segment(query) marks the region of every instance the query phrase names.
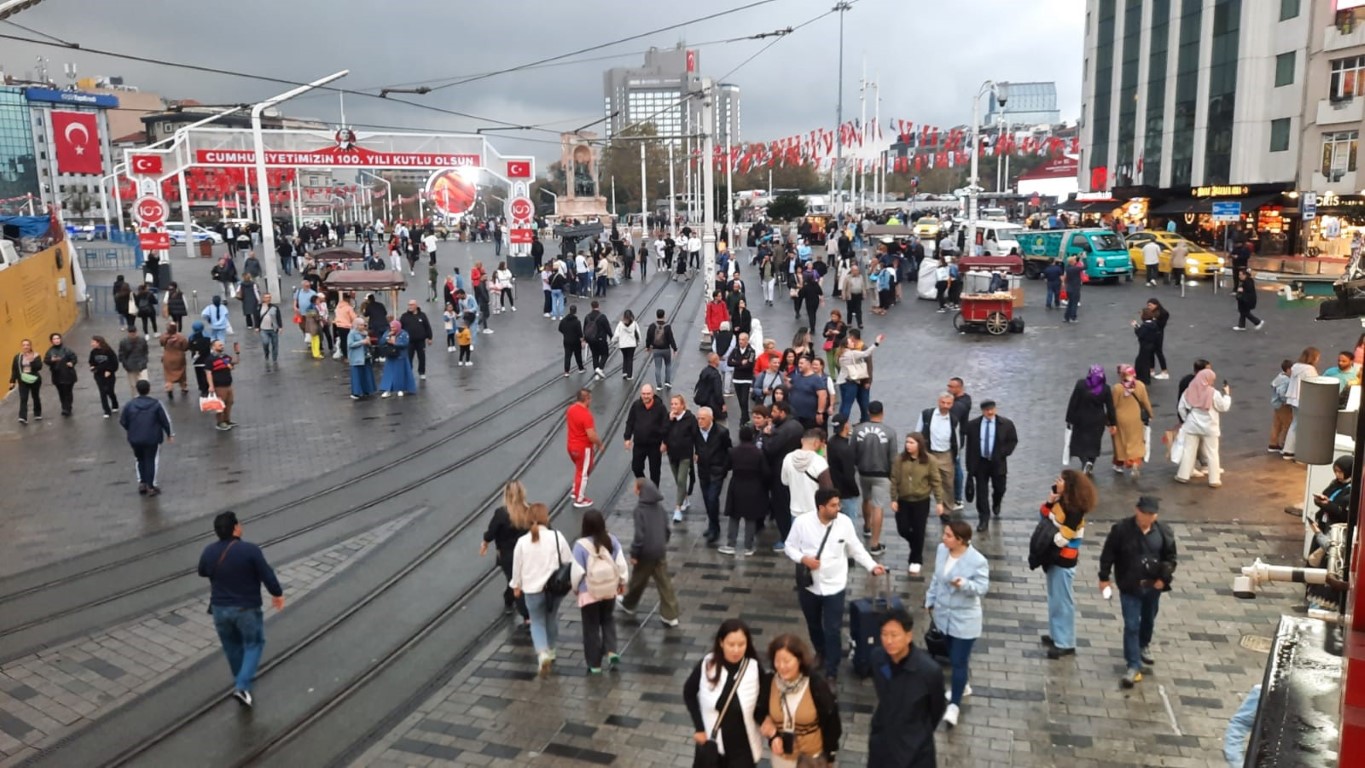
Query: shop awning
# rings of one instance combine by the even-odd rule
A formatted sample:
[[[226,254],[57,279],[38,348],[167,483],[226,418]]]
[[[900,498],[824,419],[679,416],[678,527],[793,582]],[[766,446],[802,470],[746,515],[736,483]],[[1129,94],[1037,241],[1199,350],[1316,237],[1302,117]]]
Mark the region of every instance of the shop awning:
[[[1058,209],[1066,211],[1085,213],[1098,212],[1107,212],[1123,204],[1119,201],[1114,199],[1085,201],[1079,201],[1070,199],[1057,206]]]
[[[1248,196],[1243,198],[1184,198],[1172,200],[1162,204],[1149,211],[1149,215],[1161,215],[1166,216],[1199,213],[1211,213],[1213,202],[1241,202],[1241,209],[1244,214],[1258,209],[1273,200],[1279,197],[1278,193]]]

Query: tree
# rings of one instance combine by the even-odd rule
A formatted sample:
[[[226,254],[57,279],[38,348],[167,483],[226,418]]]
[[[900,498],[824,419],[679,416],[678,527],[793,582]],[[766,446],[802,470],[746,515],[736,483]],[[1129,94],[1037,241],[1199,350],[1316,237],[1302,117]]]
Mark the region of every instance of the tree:
[[[608,143],[601,153],[598,171],[598,191],[602,196],[609,197],[613,178],[615,183],[617,209],[623,213],[634,213],[643,210],[653,210],[653,200],[647,201],[643,208],[641,201],[641,144],[644,146],[647,180],[651,187],[650,195],[656,199],[660,196],[654,190],[666,190],[666,186],[660,187],[660,182],[666,184],[668,176],[667,147],[657,136],[657,131],[652,122],[626,128]]]
[[[805,216],[807,211],[807,204],[801,197],[792,193],[778,194],[768,205],[767,212],[769,219],[781,221],[791,221]]]

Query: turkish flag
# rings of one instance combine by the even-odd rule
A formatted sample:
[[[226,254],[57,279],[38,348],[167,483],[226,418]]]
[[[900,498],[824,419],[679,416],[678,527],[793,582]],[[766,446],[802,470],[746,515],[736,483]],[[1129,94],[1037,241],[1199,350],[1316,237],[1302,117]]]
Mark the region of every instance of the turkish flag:
[[[507,162],[507,175],[509,179],[531,178],[531,162],[522,160],[513,160]]]
[[[53,111],[52,116],[53,134],[58,173],[85,174],[102,174],[103,169],[96,113],[87,112],[65,112]]]

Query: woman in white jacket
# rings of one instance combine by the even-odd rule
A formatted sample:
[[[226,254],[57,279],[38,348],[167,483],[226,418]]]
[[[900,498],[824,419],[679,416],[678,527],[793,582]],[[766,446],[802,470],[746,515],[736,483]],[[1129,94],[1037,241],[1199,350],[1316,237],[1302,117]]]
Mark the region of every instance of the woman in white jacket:
[[[642,342],[642,333],[631,310],[627,309],[623,313],[622,318],[615,327],[611,340],[621,352],[623,363],[622,374],[625,381],[633,381],[633,361],[635,352]]]
[[[513,572],[509,583],[516,598],[523,598],[530,617],[532,641],[538,655],[540,676],[547,676],[555,657],[555,648],[558,638],[558,610],[563,597],[552,595],[545,590],[546,584],[558,568],[573,561],[573,554],[565,537],[548,527],[548,509],[544,504],[536,503],[528,507],[532,526],[529,532],[518,539],[513,552]]]
[[[584,654],[590,676],[601,674],[604,653],[610,666],[614,668],[620,662],[613,612],[617,596],[624,594],[629,573],[622,545],[615,535],[608,533],[602,514],[593,508],[583,512],[581,536],[574,544],[571,578],[576,587],[577,603],[580,609],[583,626]]]
[[[729,768],[751,768],[761,759],[763,742],[761,724],[768,714],[768,700],[762,693],[767,688],[749,628],[741,619],[731,618],[722,622],[716,634],[712,649],[692,671],[684,685],[683,697],[694,726],[694,739],[699,746],[714,740],[720,755],[719,765]]]
[[[1216,373],[1210,368],[1206,368],[1197,374],[1179,401],[1178,411],[1183,421],[1181,429],[1184,445],[1175,481],[1188,484],[1197,456],[1201,455],[1208,468],[1208,483],[1211,488],[1221,487],[1221,470],[1219,456],[1220,414],[1228,411],[1232,403],[1229,389],[1226,385],[1221,393],[1215,389]]]
[[[1317,366],[1320,359],[1320,351],[1315,347],[1310,346],[1303,350],[1297,362],[1293,364],[1289,372],[1289,380],[1285,400],[1292,409],[1293,417],[1283,445],[1282,456],[1285,460],[1293,460],[1297,441],[1297,421],[1301,384],[1306,379],[1318,376]]]
[[[516,311],[513,289],[513,276],[505,261],[502,261],[494,272],[492,282],[500,297],[499,305],[493,309],[495,313],[502,313],[509,305],[512,311]]]

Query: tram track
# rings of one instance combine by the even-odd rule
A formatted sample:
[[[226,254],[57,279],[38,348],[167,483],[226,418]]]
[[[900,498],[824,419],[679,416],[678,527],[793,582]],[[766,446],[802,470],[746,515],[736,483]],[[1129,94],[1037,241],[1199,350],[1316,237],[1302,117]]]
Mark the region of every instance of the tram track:
[[[439,535],[428,540],[414,532],[407,544],[414,556],[397,551],[385,555],[398,567],[365,589],[361,597],[339,602],[343,585],[331,582],[320,596],[340,609],[328,613],[323,605],[313,612],[321,620],[289,641],[261,667],[258,679],[263,687],[279,686],[296,692],[308,680],[320,695],[287,705],[304,707],[281,724],[245,728],[232,749],[202,754],[203,745],[213,742],[219,729],[236,722],[237,705],[224,695],[196,696],[197,703],[167,710],[166,724],[145,738],[130,740],[122,721],[143,723],[133,703],[39,755],[30,764],[97,764],[115,766],[135,764],[187,764],[188,755],[196,755],[192,762],[204,765],[243,765],[279,759],[273,755],[324,720],[340,706],[355,706],[355,694],[415,657],[410,654],[420,646],[429,655],[436,648],[435,669],[457,663],[445,642],[431,643],[439,635],[454,630],[465,635],[475,628],[456,620],[479,600],[500,591],[493,582],[500,571],[460,554],[472,550],[481,537],[476,527],[499,501],[502,472],[496,490],[487,493]],[[562,430],[558,421],[538,435],[530,447],[523,440],[490,459],[506,463],[509,453],[519,457],[510,473],[531,485],[532,498],[558,498],[552,506],[557,520],[568,504],[562,457],[551,457],[547,450]],[[619,402],[612,401],[604,436],[620,428],[633,398],[629,387]],[[220,658],[198,664],[187,676],[221,680]],[[453,594],[436,599],[423,586],[448,583],[452,574],[463,577]],[[148,694],[179,703],[180,691],[190,680]],[[357,670],[353,674],[330,677],[324,663],[329,658]],[[693,294],[690,282],[675,300],[674,315]],[[381,641],[375,627],[398,629],[393,639]],[[654,304],[669,283],[665,281],[650,300]],[[562,415],[563,403],[556,400],[552,415]],[[528,427],[546,422],[549,416],[536,416]],[[436,482],[441,478],[425,477],[422,484]],[[360,665],[354,660],[374,653]],[[488,631],[484,622],[475,637]]]
[[[198,523],[166,542],[30,585],[6,589],[17,577],[0,581],[0,664],[77,636],[97,626],[108,625],[181,598],[199,587],[194,563],[204,543],[203,523]],[[264,548],[274,548],[318,534],[318,538],[291,554],[302,555],[385,521],[397,512],[387,503],[397,496],[419,489],[435,479],[469,467],[483,458],[483,450],[467,450],[454,461],[439,460],[435,466],[420,467],[411,481],[383,485],[392,472],[421,460],[438,457],[441,450],[469,439],[485,446],[502,443],[563,412],[574,396],[562,396],[509,427],[489,433],[488,426],[504,427],[508,414],[518,415],[528,401],[564,383],[552,364],[527,381],[543,379],[528,390],[523,387],[495,409],[392,459],[386,459],[320,489],[308,489],[301,499],[290,499],[258,513],[241,515],[244,526],[266,534],[255,540]],[[671,283],[660,279],[642,306],[653,307]],[[288,511],[302,511],[300,524],[283,524],[272,530]],[[374,483],[360,504],[348,497]],[[129,598],[146,594],[150,599],[129,606]]]

